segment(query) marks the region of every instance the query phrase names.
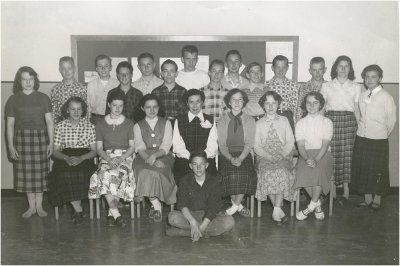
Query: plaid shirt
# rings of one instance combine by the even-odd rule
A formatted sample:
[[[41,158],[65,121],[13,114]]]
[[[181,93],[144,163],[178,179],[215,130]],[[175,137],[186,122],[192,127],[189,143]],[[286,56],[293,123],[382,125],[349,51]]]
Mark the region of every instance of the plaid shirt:
[[[299,89],[298,98],[298,104],[296,116],[296,121],[298,121],[301,119],[303,112],[302,108],[301,110],[301,105],[303,101],[305,96],[310,92],[312,91],[316,91],[318,92],[321,90],[322,84],[326,82],[327,81],[324,81],[321,83],[316,84],[312,82],[312,80],[309,81],[301,85]]]
[[[77,127],[73,128],[71,123],[69,119],[66,119],[60,122],[55,126],[54,137],[54,145],[61,146],[61,150],[67,148],[89,148],[91,144],[95,143],[96,139],[95,126],[89,122],[86,118],[81,118]]]
[[[164,84],[152,90],[152,94],[156,95],[159,99],[161,103],[161,108],[165,113],[167,119],[171,117],[175,118],[179,115],[186,113],[185,103],[182,102],[182,98],[186,91],[186,89],[176,83],[175,86],[170,92]]]
[[[86,86],[78,82],[75,81],[71,84],[65,84],[63,81],[57,84],[52,88],[51,93],[51,102],[52,106],[53,118],[55,124],[63,120],[61,111],[62,107],[69,98],[73,96],[77,96],[83,99],[87,105],[87,91]],[[87,116],[89,118],[89,111]]]
[[[211,84],[207,85],[207,86],[200,89],[205,95],[205,99],[203,107],[203,113],[209,115],[213,116],[215,121],[217,123],[223,112],[227,110],[227,109],[224,102],[224,97],[229,90],[225,88],[221,84],[219,88],[215,90],[216,89],[212,88]]]
[[[298,83],[287,78],[286,77],[282,83],[277,82],[274,77],[272,79],[266,82],[266,87],[270,90],[277,92],[282,98],[282,102],[280,106],[280,110],[282,111],[291,110],[293,113],[294,118],[296,118],[297,117],[296,112],[297,114],[298,98]]]
[[[143,96],[142,92],[135,88],[131,86],[127,93],[125,95],[124,105],[123,109],[123,113],[126,117],[130,119],[135,123],[137,119],[138,111],[140,100],[141,100]],[[114,91],[119,91],[123,92],[123,90],[119,86],[109,91],[107,97],[107,103],[110,96],[110,94],[116,92]],[[110,114],[110,109],[107,104],[106,110],[106,114]]]

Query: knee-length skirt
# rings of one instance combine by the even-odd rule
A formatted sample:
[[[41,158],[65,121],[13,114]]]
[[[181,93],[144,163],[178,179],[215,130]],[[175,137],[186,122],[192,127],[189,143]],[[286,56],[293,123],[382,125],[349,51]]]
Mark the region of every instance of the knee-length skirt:
[[[352,185],[351,187],[361,194],[371,194],[386,195],[388,192],[390,187],[389,172],[389,146],[388,139],[381,139],[375,140],[357,136],[355,141],[353,158],[352,169]]]
[[[219,172],[221,177],[223,196],[243,194],[248,195],[254,195],[256,191],[257,185],[257,178],[251,154],[250,154],[243,160],[242,164],[238,167],[232,165],[230,161],[223,156],[219,156]],[[234,156],[239,156],[240,152],[231,154]]]
[[[47,148],[49,144],[49,138],[46,130],[42,129],[38,130],[32,129],[25,129],[21,130],[16,130],[14,138],[14,146],[19,155],[19,159],[14,163],[15,185],[17,192],[38,193],[43,192],[48,190],[47,179],[46,179],[49,172],[49,158],[47,158]]]
[[[133,156],[131,156],[122,161],[121,164],[116,168],[111,168],[107,161],[101,159],[97,169],[95,173],[91,176],[90,181],[88,197],[90,199],[96,199],[101,197],[101,195],[110,194],[122,199],[125,201],[133,201],[134,196],[135,185],[136,187],[134,173],[132,168]],[[114,150],[107,150],[106,153],[112,158],[122,155],[126,150],[116,149]]]
[[[135,174],[136,180],[136,188],[135,195],[138,199],[142,199],[144,197],[156,197],[163,202],[167,204],[171,204],[176,203],[176,195],[177,187],[175,183],[174,176],[172,172],[172,168],[174,164],[174,157],[170,153],[158,159],[164,163],[165,167],[161,168],[155,166],[151,166],[146,163],[140,156],[137,156],[133,162],[133,166]],[[154,152],[153,150],[146,150],[150,154]]]
[[[295,168],[296,175],[296,179],[294,187],[297,188],[320,186],[324,195],[328,194],[330,190],[330,181],[333,177],[333,158],[330,152],[328,150],[318,163],[316,167],[314,168],[307,166],[306,161],[300,156],[297,164]],[[314,158],[319,153],[319,149],[315,149],[311,150],[307,150],[307,154]]]
[[[353,149],[357,130],[357,122],[355,116],[353,112],[345,111],[328,111],[325,116],[332,120],[333,124],[333,136],[332,140],[330,144],[333,158],[333,168],[335,180],[335,184],[350,183],[351,179],[351,169]]]
[[[48,177],[49,191],[49,202],[54,206],[58,206],[68,202],[85,199],[88,197],[89,183],[91,175],[95,172],[96,168],[92,159],[88,159],[75,166],[69,166],[65,161],[61,160],[55,159],[51,172]],[[90,149],[84,148],[69,148],[62,151],[65,154],[69,156],[79,156],[90,152]]]

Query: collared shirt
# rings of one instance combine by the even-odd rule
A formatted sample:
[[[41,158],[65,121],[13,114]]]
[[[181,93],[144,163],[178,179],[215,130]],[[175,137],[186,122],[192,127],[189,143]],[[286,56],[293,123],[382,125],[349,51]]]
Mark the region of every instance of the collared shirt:
[[[301,105],[303,101],[305,96],[310,92],[314,91],[318,92],[321,90],[322,86],[322,84],[326,82],[324,79],[322,82],[314,82],[313,80],[309,80],[309,81],[301,85],[299,89],[298,102],[297,110],[296,117],[297,115],[296,121],[299,121],[302,117],[304,111],[301,109]]]
[[[205,95],[205,100],[203,106],[203,110],[202,110],[205,114],[213,116],[217,124],[219,122],[218,121],[223,112],[225,112],[227,109],[223,100],[226,94],[229,90],[223,87],[221,83],[220,87],[218,89],[214,89],[211,85],[211,83],[206,86],[200,89]]]
[[[173,141],[173,151],[176,155],[176,156],[180,158],[184,158],[189,160],[190,156],[190,152],[186,148],[185,143],[180,133],[178,125],[178,119],[174,122]],[[207,158],[215,158],[218,152],[217,133],[215,121],[214,122],[208,136],[206,149],[204,150],[207,154]],[[195,117],[199,118],[201,122],[205,122],[205,120],[202,111],[197,115],[193,115],[189,110],[188,115],[188,119],[190,123]]]
[[[142,77],[144,76],[141,77],[137,80],[132,83],[132,86],[136,88],[141,91],[143,95],[150,94],[155,88],[160,86],[164,83],[163,80],[154,75],[153,75],[149,81],[147,81]]]
[[[140,100],[141,100],[143,96],[142,92],[135,88],[131,86],[129,90],[126,93],[122,90],[120,84],[118,87],[113,89],[108,92],[107,99],[107,103],[110,96],[112,92],[119,91],[124,92],[125,96],[124,106],[123,109],[123,113],[126,117],[130,119],[135,123],[136,121],[135,116],[137,113],[139,108]],[[106,113],[106,114],[110,114],[110,109],[107,104]]]
[[[249,86],[249,80],[240,75],[239,76],[239,80],[236,82],[233,81],[227,73],[223,78],[222,77],[221,83],[223,87],[228,89],[229,90],[234,89],[232,88],[237,88],[241,89],[246,88]]]
[[[175,86],[171,91],[163,84],[155,89],[151,93],[157,96],[161,103],[161,107],[164,111],[167,118],[176,118],[178,115],[186,113],[185,105],[182,101],[183,96],[187,90],[176,83]]]
[[[183,69],[178,72],[178,75],[176,79],[176,83],[177,83],[183,87],[188,90],[191,89],[199,89],[207,85],[210,81],[210,79],[208,75],[205,71],[198,69],[193,70],[195,71],[189,72],[185,72]]]
[[[185,207],[189,209],[189,211],[198,211],[202,210],[205,211],[204,218],[208,218],[211,222],[216,216],[222,209],[222,201],[221,197],[222,193],[222,190],[219,178],[212,176],[207,173],[205,180],[202,186],[197,183],[194,174],[190,173],[180,179],[180,181],[177,192],[177,209],[181,210]]]
[[[295,132],[296,139],[297,141],[301,140],[305,140],[305,149],[321,149],[323,140],[331,140],[333,135],[333,125],[332,121],[328,118],[324,117],[324,116],[320,114],[315,117],[308,115],[304,118],[300,119],[296,125]]]
[[[267,85],[268,89],[276,92],[282,97],[282,102],[280,106],[280,110],[283,111],[290,110],[293,112],[293,116],[294,120],[297,116],[296,114],[298,103],[298,83],[287,78],[284,79],[283,82],[278,82],[275,78],[275,77],[266,82],[266,87]]]
[[[107,101],[108,92],[112,89],[116,87],[120,84],[118,80],[112,77],[110,77],[105,87],[100,80],[100,78],[96,78],[96,79],[89,82],[87,86],[88,103],[91,114],[92,113],[99,115],[105,115],[107,103],[106,99]]]
[[[54,135],[54,145],[59,146],[61,150],[68,148],[89,148],[91,144],[96,143],[96,137],[95,126],[89,122],[86,118],[80,118],[78,125],[75,127],[73,127],[69,119],[66,119],[60,122],[55,126]]]
[[[351,80],[347,80],[342,86],[336,77],[333,81],[327,82],[323,84],[320,92],[324,97],[326,101],[325,107],[326,111],[346,111],[355,112],[356,105],[359,99],[361,92],[361,85]]]
[[[53,119],[55,124],[63,120],[64,118],[62,115],[61,109],[70,97],[75,96],[80,97],[87,105],[87,91],[86,86],[76,81],[70,84],[67,84],[62,81],[54,86],[51,91],[50,97],[52,106],[53,115]],[[90,117],[90,112],[87,112],[87,117]]]
[[[358,128],[357,135],[361,137],[365,137],[371,139],[387,139],[392,131],[394,127],[396,120],[396,106],[392,96],[385,90],[380,86],[373,90],[371,96],[369,96],[371,90],[367,90],[361,94],[359,99],[360,117],[360,122]]]
[[[260,99],[268,90],[263,84],[256,84],[250,83],[249,87],[247,88],[243,88],[242,91],[246,93],[248,97],[249,101],[243,109],[243,112],[251,116],[259,116],[264,114],[264,111],[258,103]],[[249,88],[253,87],[253,89],[252,90]]]

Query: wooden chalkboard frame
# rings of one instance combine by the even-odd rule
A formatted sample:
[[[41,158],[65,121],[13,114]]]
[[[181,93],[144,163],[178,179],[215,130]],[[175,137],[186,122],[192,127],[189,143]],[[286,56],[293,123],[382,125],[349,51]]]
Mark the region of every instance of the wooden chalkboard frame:
[[[292,79],[296,81],[298,80],[298,64],[299,42],[299,36],[214,36],[202,36],[180,35],[140,35],[71,35],[71,56],[74,58],[77,69],[75,75],[78,80],[79,67],[78,48],[80,41],[96,41],[100,42],[115,41],[121,42],[128,41],[130,42],[135,41],[139,42],[152,41],[178,41],[183,42],[197,41],[220,42],[222,41],[227,42],[293,42],[293,46]]]

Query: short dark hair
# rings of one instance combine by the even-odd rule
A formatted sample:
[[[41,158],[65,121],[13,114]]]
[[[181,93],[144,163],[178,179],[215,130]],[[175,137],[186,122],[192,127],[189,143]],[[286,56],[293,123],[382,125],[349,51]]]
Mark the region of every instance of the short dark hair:
[[[167,64],[170,64],[174,65],[174,66],[176,70],[177,71],[178,71],[178,67],[176,63],[177,62],[172,61],[174,60],[168,59],[164,61],[161,66],[161,72],[163,71],[163,67]]]
[[[322,110],[325,105],[325,100],[323,96],[320,92],[314,91],[310,91],[312,92],[307,93],[303,99],[301,104],[300,106],[303,111],[304,111],[302,117],[304,117],[306,116],[308,112],[307,113],[306,106],[307,98],[310,96],[314,96],[316,100],[317,100],[320,102],[320,106],[319,110]]]
[[[261,64],[257,62],[253,62],[249,64],[246,69],[246,72],[249,73],[251,68],[255,66],[259,66],[262,72],[263,70],[263,68]]]
[[[195,54],[198,55],[198,48],[196,46],[192,45],[185,45],[181,50],[181,55],[182,59],[184,57],[184,53],[187,52],[189,52],[191,54],[197,53]]]
[[[67,111],[71,102],[73,102],[80,103],[82,107],[82,113],[81,117],[85,117],[87,113],[87,105],[84,100],[80,97],[76,96],[72,96],[64,103],[61,109],[61,113],[65,120],[66,119],[70,116],[69,115]]]
[[[165,112],[158,97],[154,94],[150,93],[145,95],[141,98],[139,105],[140,107],[144,108],[145,105],[147,101],[151,100],[155,100],[157,103],[159,107],[158,116],[165,117]],[[137,117],[137,121],[139,121],[145,118],[145,112],[140,108],[138,108]]]
[[[223,61],[219,59],[216,59],[212,60],[209,66],[209,71],[211,71],[212,67],[215,65],[221,65],[223,67],[223,71],[225,71],[225,65]]]
[[[120,62],[117,66],[116,71],[117,76],[119,73],[119,69],[124,67],[129,69],[129,70],[132,75],[133,71],[133,66],[127,61],[122,61],[124,62]]]
[[[137,61],[139,65],[140,60],[144,58],[151,58],[154,63],[154,59],[153,55],[147,52],[143,52],[145,53],[142,53],[138,56]]]
[[[282,55],[279,55],[275,56],[272,62],[272,66],[275,66],[276,62],[279,61],[285,61],[287,66],[288,64],[289,66],[289,61],[287,57]]]
[[[274,100],[278,102],[278,109],[282,101],[282,98],[277,92],[273,91],[267,91],[259,100],[259,102],[258,102],[262,109],[265,111],[265,107],[264,107],[266,100],[268,96],[272,96],[274,99]]]
[[[325,66],[325,61],[323,57],[313,57],[310,61],[310,67],[312,64],[316,64],[323,63]]]
[[[348,79],[353,80],[355,79],[354,70],[352,63],[352,61],[349,56],[344,55],[340,55],[335,61],[331,69],[331,74],[330,72],[331,78],[332,80],[336,78],[338,76],[337,69],[338,64],[342,61],[345,61],[349,63],[350,69],[348,77]]]
[[[70,56],[64,56],[60,58],[59,61],[59,66],[60,66],[62,62],[69,62],[74,66],[75,66],[74,59]]]
[[[28,66],[21,66],[16,73],[14,80],[13,87],[13,93],[17,93],[23,90],[21,80],[23,71],[29,73],[29,75],[34,77],[34,90],[38,90],[40,85],[40,81],[39,81],[37,72],[32,68]]]
[[[197,150],[195,151],[190,154],[189,162],[190,164],[195,157],[199,157],[203,158],[207,163],[207,155],[205,151],[203,150]]]
[[[234,89],[229,90],[225,96],[224,98],[224,102],[226,106],[230,109],[232,108],[230,104],[230,100],[233,95],[239,93],[241,93],[243,98],[243,108],[245,107],[249,100],[247,94],[243,91],[237,88],[232,88]]]
[[[382,78],[383,78],[383,71],[379,65],[373,64],[374,65],[370,65],[364,68],[361,74],[361,76],[364,80],[365,79],[366,73],[372,71],[373,71],[377,72],[379,77]]]
[[[98,55],[95,59],[95,67],[97,67],[97,64],[99,60],[106,59],[109,61],[110,66],[112,65],[112,61],[110,57],[106,55],[102,54],[100,55]]]
[[[120,100],[124,102],[125,104],[125,93],[121,90],[114,90],[116,91],[111,91],[108,96],[107,99],[107,103],[111,105],[112,101],[116,100]]]
[[[239,51],[237,50],[230,50],[226,53],[225,57],[225,61],[227,61],[228,57],[231,55],[238,55],[240,60],[242,60],[242,57]]]
[[[201,97],[201,101],[204,103],[205,99],[205,95],[204,92],[201,91],[197,89],[190,89],[188,90],[187,90],[184,94],[182,98],[183,102],[188,103],[189,97],[194,95],[198,95]]]

